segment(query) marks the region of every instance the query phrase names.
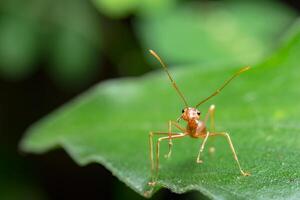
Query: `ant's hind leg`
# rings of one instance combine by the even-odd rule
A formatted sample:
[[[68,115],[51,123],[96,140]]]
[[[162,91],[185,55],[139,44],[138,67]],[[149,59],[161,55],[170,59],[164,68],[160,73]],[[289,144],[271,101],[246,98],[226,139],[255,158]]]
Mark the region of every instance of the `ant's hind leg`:
[[[208,131],[203,141],[199,150],[199,151],[196,162],[199,163],[203,163],[203,162],[200,158],[201,154],[203,151],[207,140],[209,136],[209,132]]]
[[[209,117],[210,121],[210,132],[215,132],[215,105],[213,104],[209,107],[208,114],[206,115],[205,122],[205,124],[208,120]],[[215,152],[215,148],[216,147],[212,146],[210,147],[209,148],[209,153],[213,153]]]
[[[243,176],[250,176],[251,174],[247,172],[244,172],[242,169],[240,164],[236,153],[234,147],[230,138],[229,134],[225,132],[220,132],[222,133],[213,133],[213,135],[219,135],[225,137],[227,139],[227,143],[228,142],[232,152],[235,160],[238,166],[240,171]]]
[[[210,132],[215,132],[215,116],[214,118],[215,110],[215,105],[212,104],[209,108],[208,113],[205,117],[205,124],[208,120],[209,117],[210,120]]]

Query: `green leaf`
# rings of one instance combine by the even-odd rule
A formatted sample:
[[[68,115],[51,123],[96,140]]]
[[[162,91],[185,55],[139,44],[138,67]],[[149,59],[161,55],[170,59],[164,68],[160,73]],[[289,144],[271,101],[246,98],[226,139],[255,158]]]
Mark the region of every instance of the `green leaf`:
[[[137,7],[139,0],[128,0],[124,1],[120,0],[93,0],[94,3],[99,10],[105,14],[112,17],[122,17],[128,15]]]
[[[151,48],[156,49],[160,54],[164,56],[169,63],[179,64],[186,63],[197,64],[213,64],[217,65],[226,63],[233,64],[249,65],[249,63],[256,63],[272,50],[276,44],[276,41],[284,30],[294,19],[296,15],[293,11],[275,2],[263,1],[265,2],[241,1],[236,1],[224,3],[207,2],[188,4],[169,11],[164,14],[137,19],[136,28],[139,33],[140,40],[146,49]]]
[[[166,160],[161,156],[160,171],[156,187],[152,192],[147,184],[150,179],[150,169],[148,135],[149,131],[155,130],[167,131],[167,120],[174,120],[180,115],[183,105],[162,70],[139,78],[131,78],[107,81],[96,86],[92,89],[38,122],[30,128],[21,143],[21,147],[25,152],[42,153],[58,147],[64,148],[73,159],[82,166],[92,162],[100,163],[110,170],[116,176],[134,190],[144,196],[151,195],[161,187],[165,187],[177,193],[181,193],[191,190],[197,190],[213,199],[298,199],[300,195],[300,133],[299,129],[300,111],[299,72],[300,26],[298,22],[293,28],[289,39],[285,39],[285,45],[271,58],[244,74],[228,86],[221,94],[202,106],[200,110],[205,114],[209,104],[216,104],[216,120],[217,130],[229,132],[239,156],[242,167],[247,171],[251,172],[252,176],[248,177],[241,176],[230,151],[229,146],[224,138],[210,139],[203,157],[204,163],[200,165],[195,162],[198,150],[202,140],[188,137],[180,140],[174,140],[172,159]],[[169,70],[192,106],[210,94],[227,78],[236,70],[228,69],[224,66],[217,69],[207,69],[189,66]],[[216,148],[216,152],[212,155],[207,150],[213,144]],[[167,142],[162,142],[162,154],[167,152]]]
[[[175,4],[176,4],[177,0],[163,0],[165,1],[157,0],[94,0],[92,1],[99,10],[99,11],[108,16],[114,18],[119,18],[126,17],[131,14],[137,13],[141,15],[149,15],[153,16],[155,14],[160,13],[167,10],[172,9]]]
[[[81,36],[71,31],[63,31],[57,35],[56,39],[52,53],[52,64],[48,69],[55,79],[64,86],[75,88],[88,82],[97,74],[97,65],[96,67],[97,56],[98,56],[94,50],[97,48],[87,40]]]
[[[71,1],[65,0],[60,2],[60,4],[53,2],[50,7],[52,12],[51,19],[54,25],[49,42],[50,54],[50,60],[51,64],[48,68],[49,71],[55,79],[65,87],[76,88],[89,82],[99,73],[97,69],[97,61],[99,61],[99,51],[102,45],[101,36],[101,29],[100,29],[97,17],[87,2],[79,0]]]
[[[6,16],[1,18],[0,23],[0,75],[6,79],[15,80],[19,80],[27,76],[32,73],[35,68],[33,65],[38,53],[37,36],[36,24],[26,19],[22,19],[18,17],[10,17]]]

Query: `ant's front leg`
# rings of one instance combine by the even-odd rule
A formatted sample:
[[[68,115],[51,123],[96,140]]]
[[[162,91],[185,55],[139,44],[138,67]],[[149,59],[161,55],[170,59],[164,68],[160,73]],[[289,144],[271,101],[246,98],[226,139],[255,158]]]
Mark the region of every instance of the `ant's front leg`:
[[[150,155],[151,167],[151,171],[155,170],[154,169],[154,163],[153,148],[153,136],[156,135],[169,135],[169,136],[165,138],[169,139],[171,137],[172,140],[172,136],[177,135],[182,135],[182,133],[178,133],[162,132],[152,132],[152,130],[149,134],[149,147],[150,153],[149,151]]]
[[[148,184],[151,186],[153,186],[155,185],[154,168],[153,148],[153,135],[170,135],[172,136],[160,137],[158,140],[156,144],[156,176],[158,175],[159,165],[160,144],[161,141],[168,139],[172,138],[171,139],[183,137],[186,135],[182,133],[178,133],[160,132],[150,132],[149,135],[149,140],[150,154],[151,168],[152,182],[151,180]]]
[[[169,144],[168,142],[169,146],[169,150],[167,154],[166,153],[165,158],[169,158],[171,156],[173,143],[172,144],[172,139],[171,135],[172,131],[172,125],[173,125],[184,133],[185,133],[185,129],[180,126],[177,122],[170,120],[168,124],[168,128]]]

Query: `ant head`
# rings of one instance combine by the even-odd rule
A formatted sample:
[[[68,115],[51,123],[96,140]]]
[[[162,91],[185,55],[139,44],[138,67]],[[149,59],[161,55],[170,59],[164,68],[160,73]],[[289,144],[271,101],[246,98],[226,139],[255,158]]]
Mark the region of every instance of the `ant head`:
[[[182,109],[182,113],[180,117],[179,116],[178,121],[182,118],[183,120],[187,121],[192,120],[196,120],[200,118],[201,112],[195,108],[189,107]]]

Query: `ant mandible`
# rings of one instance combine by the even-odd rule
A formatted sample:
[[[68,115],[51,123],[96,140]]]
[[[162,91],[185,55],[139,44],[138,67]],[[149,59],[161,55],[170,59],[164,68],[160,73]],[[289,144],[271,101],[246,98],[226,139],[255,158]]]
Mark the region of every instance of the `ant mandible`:
[[[224,84],[208,97],[201,101],[194,107],[189,107],[187,102],[183,94],[182,94],[168,70],[167,67],[159,56],[153,50],[149,50],[152,56],[153,56],[159,61],[171,82],[173,87],[177,92],[183,101],[185,106],[180,116],[177,120],[177,122],[170,120],[168,124],[168,132],[150,132],[149,135],[150,151],[151,169],[152,179],[154,170],[156,167],[156,177],[158,176],[159,164],[160,147],[160,143],[164,140],[169,140],[169,150],[165,157],[168,158],[171,156],[172,148],[172,139],[176,139],[181,138],[187,136],[194,138],[200,138],[204,139],[200,147],[196,161],[198,163],[202,163],[201,156],[208,138],[208,137],[213,136],[222,136],[226,138],[240,171],[243,176],[248,176],[251,174],[243,171],[240,164],[229,134],[226,132],[216,132],[214,125],[214,116],[215,106],[211,105],[208,111],[208,113],[205,117],[204,121],[200,119],[201,112],[196,108],[211,98],[219,94],[224,87],[231,82],[234,78],[238,76],[242,73],[250,69],[250,67],[245,67],[241,69],[228,79]],[[167,136],[159,138],[156,144],[156,165],[154,168],[153,148],[153,135],[167,135]],[[208,131],[205,125],[208,119],[209,117],[211,121],[211,131]],[[187,122],[186,128],[181,127],[178,122],[182,119]],[[172,125],[179,129],[181,133],[172,132]],[[148,185],[156,185],[154,179]]]

